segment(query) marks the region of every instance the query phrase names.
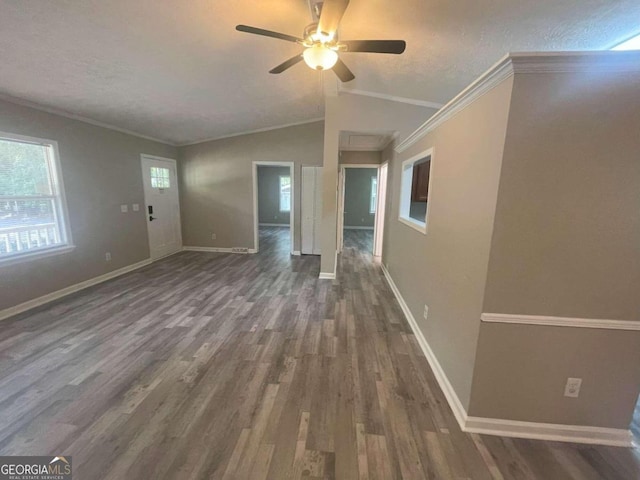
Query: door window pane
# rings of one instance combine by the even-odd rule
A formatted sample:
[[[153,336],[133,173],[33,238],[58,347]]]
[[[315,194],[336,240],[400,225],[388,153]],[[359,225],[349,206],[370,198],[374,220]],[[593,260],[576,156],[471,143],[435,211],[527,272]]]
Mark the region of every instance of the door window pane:
[[[169,188],[170,184],[169,169],[160,167],[151,167],[150,170],[151,184],[152,188]]]

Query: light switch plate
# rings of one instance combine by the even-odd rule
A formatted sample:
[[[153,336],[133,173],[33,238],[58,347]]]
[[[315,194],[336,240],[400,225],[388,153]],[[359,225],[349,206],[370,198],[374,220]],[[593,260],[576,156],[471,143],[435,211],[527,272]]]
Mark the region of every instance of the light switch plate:
[[[135,203],[133,204],[132,205],[132,210],[136,212],[140,210],[140,208],[139,204]]]
[[[121,212],[123,213],[127,213],[128,211],[128,206],[127,204],[124,204],[120,205]]]

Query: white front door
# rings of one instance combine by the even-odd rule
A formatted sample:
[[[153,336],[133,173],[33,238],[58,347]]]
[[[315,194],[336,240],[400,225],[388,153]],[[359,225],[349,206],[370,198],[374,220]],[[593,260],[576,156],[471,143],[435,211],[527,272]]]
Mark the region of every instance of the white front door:
[[[174,160],[143,155],[141,158],[145,199],[145,212],[147,223],[151,259],[157,259],[171,254],[180,250],[182,246],[176,164]]]

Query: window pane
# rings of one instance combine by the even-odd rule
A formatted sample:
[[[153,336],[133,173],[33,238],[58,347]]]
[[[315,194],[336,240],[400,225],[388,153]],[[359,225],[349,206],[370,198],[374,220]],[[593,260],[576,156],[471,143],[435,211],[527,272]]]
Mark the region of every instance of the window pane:
[[[43,141],[39,144],[37,138],[31,142],[8,138],[0,138],[0,257],[10,256],[19,253],[50,246],[62,245],[67,242],[64,226],[60,224],[61,201],[59,189],[54,185],[55,179],[54,171],[56,159],[53,147]]]
[[[170,182],[169,177],[170,173],[169,169],[165,168],[157,167],[150,167],[150,171],[151,183],[152,188],[170,188]]]
[[[377,177],[372,177],[371,180],[370,206],[370,212],[371,214],[375,213],[376,209],[377,201]]]
[[[54,198],[46,199],[20,200],[0,200],[0,254],[9,254],[41,247],[57,245],[63,243],[56,217]]]
[[[52,194],[49,178],[49,167],[47,159],[47,151],[48,147],[41,145],[22,143],[0,139],[0,196],[17,196],[48,195]]]
[[[280,176],[280,212],[290,212],[291,198],[291,181],[290,176]]]

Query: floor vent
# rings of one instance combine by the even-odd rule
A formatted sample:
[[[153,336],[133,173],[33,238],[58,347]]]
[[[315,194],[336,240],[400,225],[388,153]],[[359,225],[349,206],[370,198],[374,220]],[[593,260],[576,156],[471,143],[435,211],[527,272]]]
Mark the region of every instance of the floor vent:
[[[244,247],[233,247],[232,249],[232,253],[237,253],[248,254],[249,252],[248,248]]]

